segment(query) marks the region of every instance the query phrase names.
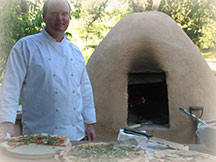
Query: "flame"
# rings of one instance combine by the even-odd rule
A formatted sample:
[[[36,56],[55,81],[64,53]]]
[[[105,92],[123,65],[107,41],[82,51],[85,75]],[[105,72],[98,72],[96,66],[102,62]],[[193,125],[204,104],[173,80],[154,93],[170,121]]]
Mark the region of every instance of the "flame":
[[[133,108],[137,105],[143,104],[147,102],[146,101],[145,97],[141,97],[137,98],[137,100],[136,102],[135,100],[133,104],[129,103],[129,107],[132,108]]]
[[[146,100],[143,96],[142,98],[142,103],[145,103],[146,101]]]

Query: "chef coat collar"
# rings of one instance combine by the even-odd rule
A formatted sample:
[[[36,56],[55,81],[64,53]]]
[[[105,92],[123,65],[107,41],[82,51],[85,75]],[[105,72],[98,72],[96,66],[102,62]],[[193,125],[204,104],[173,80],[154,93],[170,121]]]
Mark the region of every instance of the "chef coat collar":
[[[41,32],[43,33],[41,34],[44,34],[47,39],[51,41],[57,42],[57,41],[46,31],[44,27]],[[64,37],[61,42],[58,42],[59,43],[64,43],[66,41],[66,37],[64,33]]]

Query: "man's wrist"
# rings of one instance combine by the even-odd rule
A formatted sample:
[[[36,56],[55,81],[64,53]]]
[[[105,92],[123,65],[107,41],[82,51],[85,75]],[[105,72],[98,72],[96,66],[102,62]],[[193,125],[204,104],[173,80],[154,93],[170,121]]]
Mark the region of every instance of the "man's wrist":
[[[95,126],[93,125],[96,123],[90,123],[92,124],[87,124],[87,128],[91,128]]]
[[[93,127],[95,123],[90,123],[86,125],[90,125],[91,126],[92,125]]]

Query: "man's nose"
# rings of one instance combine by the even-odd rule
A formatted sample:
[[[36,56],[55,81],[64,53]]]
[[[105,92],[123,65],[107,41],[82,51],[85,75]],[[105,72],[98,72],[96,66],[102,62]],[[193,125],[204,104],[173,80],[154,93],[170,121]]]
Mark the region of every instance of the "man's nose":
[[[63,15],[62,14],[58,14],[57,19],[61,20],[62,18],[63,20]]]
[[[62,20],[63,19],[67,17],[63,14],[58,14],[57,17],[58,20]]]

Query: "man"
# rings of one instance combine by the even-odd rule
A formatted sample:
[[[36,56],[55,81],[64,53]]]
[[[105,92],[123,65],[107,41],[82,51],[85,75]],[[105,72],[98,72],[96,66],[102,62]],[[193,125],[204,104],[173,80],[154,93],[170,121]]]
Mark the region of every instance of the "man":
[[[88,140],[91,141],[95,140],[96,134],[93,126],[96,121],[92,90],[82,54],[76,46],[66,39],[64,33],[69,25],[70,11],[70,4],[65,0],[48,0],[44,3],[43,12],[43,18],[46,26],[40,33],[25,37],[18,41],[11,50],[6,67],[6,71],[1,90],[0,113],[1,130],[3,138],[7,135],[14,136],[14,126],[18,105],[19,95],[22,99],[22,116],[23,134],[29,134],[46,133],[63,135],[75,141],[82,140],[85,136],[85,129],[84,125],[86,122],[86,131]]]

